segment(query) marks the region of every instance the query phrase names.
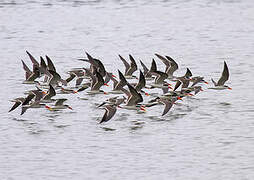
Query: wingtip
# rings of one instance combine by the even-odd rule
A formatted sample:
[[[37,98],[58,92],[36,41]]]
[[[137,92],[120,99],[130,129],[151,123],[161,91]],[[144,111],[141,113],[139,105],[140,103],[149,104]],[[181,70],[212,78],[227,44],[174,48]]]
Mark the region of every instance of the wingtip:
[[[85,52],[88,58],[89,57],[93,57],[87,52]]]

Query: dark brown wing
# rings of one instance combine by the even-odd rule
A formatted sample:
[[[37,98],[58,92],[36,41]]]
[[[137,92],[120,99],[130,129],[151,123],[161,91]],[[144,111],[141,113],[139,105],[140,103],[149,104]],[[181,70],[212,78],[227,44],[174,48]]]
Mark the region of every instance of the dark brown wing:
[[[143,68],[145,77],[148,73],[149,71],[149,70],[144,63],[140,60],[141,65]]]
[[[201,82],[204,82],[203,78],[204,80],[204,77],[196,76],[198,77],[193,77],[192,79],[193,83],[192,83],[191,87],[193,87],[197,84]]]
[[[165,67],[170,67],[170,61],[164,57],[156,53],[155,55],[167,66]]]
[[[40,57],[40,68],[46,69],[47,67],[47,66],[44,59],[42,58],[44,57]]]
[[[40,76],[40,72],[37,66],[36,68],[35,66],[34,71],[27,79],[27,81],[33,81],[39,77]]]
[[[76,91],[79,92],[80,92],[85,90],[91,86],[91,83],[89,82],[84,84],[83,84],[81,88]]]
[[[229,72],[228,67],[225,61],[224,62],[224,68],[221,76],[217,84],[217,86],[223,86],[225,82],[229,79]]]
[[[109,121],[115,114],[116,112],[116,107],[111,105],[107,105],[106,107],[105,105],[105,110],[106,110],[102,119],[100,122],[101,123]]]
[[[63,104],[67,99],[65,98],[60,98],[62,99],[58,99],[55,104],[55,106],[62,106]]]
[[[189,68],[187,68],[186,72],[184,76],[184,77],[189,78],[193,75],[192,74]]]
[[[166,73],[159,71],[155,71],[151,73],[156,76],[157,76],[155,80],[156,85],[157,84],[160,84],[164,82],[165,78],[166,80],[168,76]]]
[[[21,114],[19,115],[22,115],[26,112],[29,107],[23,107],[22,105]]]
[[[142,91],[140,90],[145,87],[146,83],[146,81],[144,75],[140,69],[140,75],[138,84],[135,86],[135,88],[138,92]]]
[[[56,95],[56,94],[55,90],[51,84],[49,85],[50,87],[47,93],[43,98],[44,100],[48,100],[52,98],[52,97]]]
[[[180,78],[180,81],[182,81],[182,88],[188,88],[190,81],[190,79],[182,78]]]
[[[25,99],[23,98],[17,98],[15,103],[9,111],[10,112],[17,108],[17,107],[23,103]]]
[[[177,80],[177,81],[173,90],[174,91],[182,84],[180,80]]]
[[[118,70],[119,77],[119,81],[115,88],[116,89],[120,89],[118,88],[123,87],[128,83],[126,79],[122,73],[120,73],[122,72]]]
[[[171,108],[173,104],[171,101],[164,99],[163,99],[158,100],[165,105],[164,110],[162,114],[163,117],[167,112],[168,114],[168,112]]]
[[[26,74],[25,73],[26,81],[29,77],[30,75],[31,77],[32,72],[24,62],[25,61],[21,60],[23,65],[23,69],[25,70]]]
[[[43,92],[41,90],[37,89],[38,90],[32,90],[31,93],[33,93],[35,96],[35,100],[36,102],[40,101],[43,97]]]
[[[103,78],[106,74],[106,71],[104,66],[102,62],[98,59],[94,59],[98,65],[97,69],[98,71],[101,75]]]
[[[125,67],[125,74],[127,74],[127,72],[130,68],[130,64],[120,55],[119,54],[120,59],[123,63]]]
[[[113,89],[115,89],[118,83],[118,82],[114,77],[110,76],[109,77],[111,81],[112,79],[113,83]]]
[[[29,94],[25,99],[22,104],[23,105],[28,105],[29,103],[35,96],[34,94]]]
[[[173,59],[169,56],[165,56],[170,62],[171,65],[169,69],[168,70],[167,74],[171,75],[172,77],[173,75],[173,73],[178,69],[178,65],[175,61],[174,59]]]
[[[70,73],[70,75],[66,80],[67,84],[68,83],[73,80],[76,76],[74,73]]]
[[[89,54],[86,52],[87,58],[88,58],[88,62],[97,69],[99,65],[98,65],[96,60]]]
[[[34,72],[35,68],[39,68],[39,64],[35,58],[27,51],[26,52],[28,55],[30,59],[33,64],[33,70]]]
[[[129,55],[129,58],[131,61],[130,67],[127,71],[125,75],[132,75],[137,69],[137,65],[135,61],[135,60],[132,55]]]
[[[56,73],[56,69],[51,59],[46,55],[46,57],[48,65],[48,69],[52,71],[55,71]]]
[[[101,87],[102,86],[104,85],[104,80],[100,73],[96,71],[95,70],[96,82],[97,83],[93,84],[93,87],[92,85],[91,90],[99,90]]]
[[[157,71],[157,66],[155,60],[153,58],[151,66],[150,71],[151,72]]]
[[[56,71],[50,70],[49,71],[49,72],[52,76],[52,78],[51,78],[49,83],[52,84],[53,84],[61,80],[61,78],[60,73],[59,75]]]
[[[129,84],[127,84],[128,87],[130,91],[131,95],[128,99],[127,106],[137,105],[135,104],[142,102],[143,102],[143,98],[141,94],[137,92],[137,90]]]

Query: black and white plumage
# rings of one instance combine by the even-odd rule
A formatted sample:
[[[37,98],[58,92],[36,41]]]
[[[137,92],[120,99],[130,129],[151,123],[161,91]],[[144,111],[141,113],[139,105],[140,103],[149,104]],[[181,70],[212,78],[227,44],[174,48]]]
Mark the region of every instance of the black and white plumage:
[[[137,65],[135,61],[135,60],[132,55],[129,55],[129,58],[131,62],[130,64],[120,55],[119,54],[120,59],[123,63],[125,67],[125,72],[124,76],[129,79],[133,78],[137,78],[134,76],[133,77],[133,73],[138,69],[137,66]]]
[[[208,89],[222,90],[225,89],[231,89],[229,90],[233,89],[228,86],[224,84],[226,83],[224,82],[228,81],[229,77],[229,72],[228,67],[225,61],[224,62],[224,68],[221,76],[219,80],[217,81],[219,82],[215,82],[213,79],[211,79],[215,87],[211,88]]]
[[[107,105],[104,107],[105,111],[105,112],[100,122],[98,123],[101,123],[109,121],[115,114],[117,110],[115,105]]]

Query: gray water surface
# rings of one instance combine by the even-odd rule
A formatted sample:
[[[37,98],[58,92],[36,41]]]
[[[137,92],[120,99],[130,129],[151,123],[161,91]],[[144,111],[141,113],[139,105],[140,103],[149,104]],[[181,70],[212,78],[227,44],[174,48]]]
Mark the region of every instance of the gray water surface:
[[[1,115],[0,128],[0,180],[89,179],[172,179],[177,180],[196,179],[210,179],[250,180],[254,178],[254,80],[254,2],[250,0],[210,0],[132,1],[73,1],[56,0],[38,1],[0,1],[0,64],[1,77],[0,111]],[[203,75],[208,82],[212,77],[217,80],[222,72],[224,59],[226,60],[230,71],[230,78],[227,83],[234,90],[215,91],[206,88],[212,85],[204,86],[205,91],[192,98],[185,99],[180,105],[176,106],[165,116],[161,117],[162,107],[151,107],[147,113],[140,114],[125,110],[119,110],[113,119],[102,125],[98,124],[105,110],[97,109],[95,104],[107,98],[103,95],[88,97],[89,100],[78,100],[79,95],[85,98],[85,94],[67,95],[68,103],[75,109],[72,111],[50,112],[45,109],[33,109],[20,116],[20,109],[7,113],[12,104],[9,100],[23,95],[24,90],[33,89],[34,85],[23,85],[24,73],[20,59],[22,59],[32,67],[25,50],[29,51],[36,57],[47,54],[54,60],[57,69],[63,77],[67,77],[66,71],[74,67],[87,67],[88,65],[75,59],[85,56],[85,51],[102,60],[108,70],[116,73],[117,69],[124,70],[124,66],[118,58],[118,53],[126,57],[131,53],[137,61],[141,59],[149,66],[155,52],[172,56],[180,65],[176,75],[182,76],[188,66],[195,75]],[[157,59],[159,69],[164,70],[163,64]]]

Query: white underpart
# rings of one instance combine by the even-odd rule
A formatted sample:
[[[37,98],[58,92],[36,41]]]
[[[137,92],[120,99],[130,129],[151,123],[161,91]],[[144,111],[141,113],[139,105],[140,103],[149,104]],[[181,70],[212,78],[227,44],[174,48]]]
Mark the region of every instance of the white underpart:
[[[124,93],[120,90],[114,90],[109,92],[111,94],[122,94]]]
[[[24,83],[22,84],[35,84],[37,82],[32,81],[28,81],[26,80],[22,82]]]
[[[209,88],[208,89],[221,90],[228,89],[228,87],[221,86],[218,86]]]
[[[104,92],[102,91],[95,90],[91,91],[87,91],[87,94],[91,95],[96,94],[104,94]]]
[[[152,87],[156,88],[160,88],[169,87],[164,85],[165,84],[151,84]]]
[[[130,76],[125,76],[126,79],[136,79],[136,77]]]

